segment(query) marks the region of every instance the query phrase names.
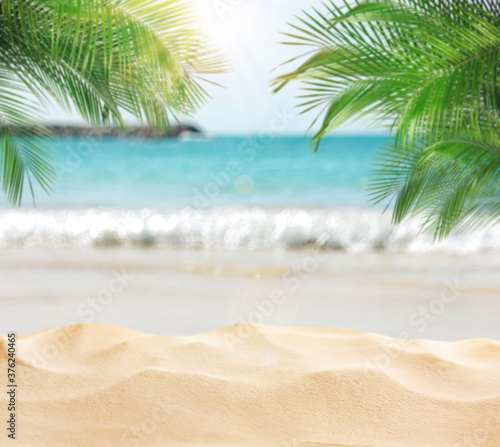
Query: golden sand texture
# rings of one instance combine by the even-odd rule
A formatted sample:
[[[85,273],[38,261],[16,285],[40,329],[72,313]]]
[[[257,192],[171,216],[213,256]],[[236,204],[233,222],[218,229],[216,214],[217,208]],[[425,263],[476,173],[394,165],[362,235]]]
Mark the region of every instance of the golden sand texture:
[[[356,331],[332,329],[263,326],[235,326],[191,337],[155,336],[105,324],[87,324],[55,329],[18,337],[17,349],[18,401],[17,441],[8,440],[6,431],[0,435],[0,445],[33,446],[227,446],[380,447],[467,446],[500,447],[500,343],[487,340],[474,340],[452,343],[429,341],[403,341]],[[7,373],[6,336],[0,337],[0,384]],[[0,393],[0,412],[3,420],[7,412],[7,395]]]

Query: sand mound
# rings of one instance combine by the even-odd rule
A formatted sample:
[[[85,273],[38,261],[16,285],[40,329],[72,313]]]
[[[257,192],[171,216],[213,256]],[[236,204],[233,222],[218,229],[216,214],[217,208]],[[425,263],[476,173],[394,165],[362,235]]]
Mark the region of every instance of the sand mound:
[[[117,327],[91,323],[18,337],[18,411],[17,446],[241,446],[333,446],[354,447],[473,446],[496,447],[500,446],[500,344],[483,339],[452,343],[417,341],[403,342],[372,334],[334,329],[236,326],[192,337],[153,336]],[[6,378],[6,337],[0,339],[0,373]],[[7,395],[0,393],[0,414],[7,415]],[[5,431],[0,438],[0,445],[10,445]]]

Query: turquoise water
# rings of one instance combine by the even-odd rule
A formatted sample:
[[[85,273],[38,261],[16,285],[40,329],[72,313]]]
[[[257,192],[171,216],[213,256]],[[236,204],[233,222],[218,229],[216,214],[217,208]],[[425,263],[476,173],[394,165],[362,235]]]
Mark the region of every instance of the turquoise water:
[[[367,184],[377,151],[386,137],[339,137],[325,139],[318,153],[308,151],[308,140],[304,138],[218,138],[195,141],[122,139],[88,137],[84,138],[62,138],[57,141],[61,176],[50,198],[38,190],[35,209],[28,194],[21,208],[15,209],[0,201],[0,247],[90,248],[111,246],[154,247],[161,249],[248,250],[280,250],[314,247],[353,251],[388,250],[424,251],[444,248],[456,251],[500,250],[500,229],[449,239],[445,245],[435,245],[431,236],[419,236],[419,223],[416,219],[393,228],[388,214],[382,215],[381,208],[368,205]]]
[[[51,198],[37,192],[38,208],[45,209],[65,207],[77,209],[102,206],[132,209],[152,208],[157,209],[191,207],[210,208],[228,205],[255,206],[345,207],[366,206],[366,184],[374,155],[384,138],[380,137],[342,137],[325,139],[320,151],[315,154],[309,151],[307,138],[250,138],[218,138],[195,141],[171,140],[151,140],[96,138],[60,138],[57,143],[61,165],[61,177]],[[26,196],[25,205],[31,206],[31,198]]]

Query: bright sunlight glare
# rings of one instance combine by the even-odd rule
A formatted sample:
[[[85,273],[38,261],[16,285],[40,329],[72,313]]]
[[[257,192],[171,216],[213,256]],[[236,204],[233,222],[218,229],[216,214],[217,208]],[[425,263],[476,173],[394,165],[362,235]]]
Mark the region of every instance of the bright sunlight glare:
[[[266,17],[259,4],[246,2],[242,0],[210,0],[198,2],[198,8],[202,25],[208,38],[230,58],[235,66],[232,68],[238,68],[250,62],[262,51],[264,43],[264,32],[263,27]]]

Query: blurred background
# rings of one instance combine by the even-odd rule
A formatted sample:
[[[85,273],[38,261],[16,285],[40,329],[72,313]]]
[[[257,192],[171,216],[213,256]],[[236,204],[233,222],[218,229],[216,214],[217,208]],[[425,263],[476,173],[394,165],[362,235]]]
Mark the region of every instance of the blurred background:
[[[367,129],[363,123],[353,123],[325,141],[316,155],[309,150],[307,130],[313,116],[299,115],[293,105],[299,92],[291,87],[273,96],[269,87],[276,65],[297,55],[296,48],[279,45],[288,20],[315,2],[223,0],[199,3],[200,16],[209,35],[231,59],[233,71],[212,79],[222,86],[207,86],[214,99],[187,123],[200,132],[185,132],[176,138],[153,139],[104,136],[98,132],[79,130],[79,135],[55,137],[61,174],[52,196],[36,190],[36,208],[27,193],[21,208],[14,208],[0,198],[0,326],[3,331],[31,332],[75,323],[105,322],[153,333],[187,335],[238,323],[323,326],[351,328],[402,337],[454,340],[479,337],[500,338],[498,317],[500,289],[500,230],[496,228],[454,237],[437,245],[429,235],[420,234],[417,220],[393,227],[382,205],[371,206],[367,192],[369,176],[379,147],[390,138],[380,129]],[[82,127],[84,123],[53,106],[46,124]]]

